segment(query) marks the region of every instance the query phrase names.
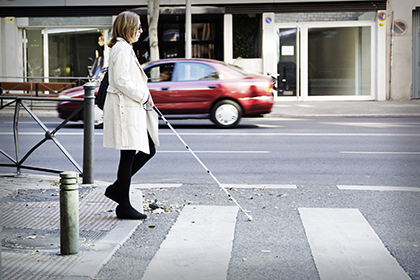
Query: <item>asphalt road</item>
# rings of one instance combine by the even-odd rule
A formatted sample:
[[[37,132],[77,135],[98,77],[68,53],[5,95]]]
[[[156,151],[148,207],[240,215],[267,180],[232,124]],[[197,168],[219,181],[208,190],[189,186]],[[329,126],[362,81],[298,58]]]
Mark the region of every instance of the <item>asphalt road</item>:
[[[420,118],[412,118],[267,118],[265,119],[244,119],[237,129],[217,129],[207,120],[175,120],[171,122],[182,138],[221,182],[231,184],[254,183],[280,184],[289,183],[301,185],[308,184],[323,185],[346,184],[406,186],[419,186],[418,172],[420,145],[419,137],[420,129]],[[133,183],[162,183],[209,184],[213,182],[211,178],[166,125],[162,124],[160,131],[161,144],[155,157],[133,179]],[[94,179],[111,182],[115,179],[119,156],[118,150],[102,148],[102,129],[95,129],[95,158]],[[52,141],[47,141],[26,160],[24,164],[64,170],[74,170],[73,166],[58,149]],[[59,131],[56,137],[82,167],[83,128],[81,123],[71,123]],[[19,125],[20,158],[45,136],[42,130],[30,118],[20,118]],[[0,118],[0,136],[2,149],[14,157],[14,150],[11,119]],[[60,119],[46,118],[44,123],[51,130],[59,123]],[[3,158],[1,162],[8,163],[7,159]],[[0,167],[4,171],[14,170]]]
[[[402,187],[420,187],[420,118],[273,118],[269,119],[244,119],[238,128],[228,130],[218,129],[206,120],[175,120],[171,122],[184,139],[222,184],[269,185],[287,185],[295,188],[268,188],[262,187],[240,188],[233,187],[230,191],[234,197],[254,218],[250,223],[242,212],[238,212],[232,249],[227,271],[227,279],[322,279],[299,212],[302,208],[327,209],[354,209],[359,211],[387,249],[412,279],[420,279],[420,218],[420,192],[406,191]],[[133,179],[133,183],[170,184],[182,184],[178,187],[143,189],[146,201],[156,199],[170,210],[165,214],[148,213],[149,217],[116,253],[98,275],[97,279],[140,279],[178,218],[184,205],[211,205],[230,206],[234,205],[167,127],[161,125],[161,145],[156,156]],[[102,130],[97,128],[95,138],[95,179],[111,182],[115,176],[118,159],[118,152],[101,147]],[[28,158],[28,163],[68,170],[73,168],[58,151],[52,142],[47,144]],[[74,124],[66,126],[57,137],[78,162],[82,163],[82,125]],[[19,123],[21,155],[44,137],[42,132],[31,120],[22,118]],[[0,118],[0,142],[3,150],[13,155],[13,138],[10,119]],[[367,186],[391,186],[402,189],[394,191],[342,190],[338,185]],[[45,119],[46,125],[52,129],[59,119]],[[1,173],[14,172],[11,168],[0,167]]]

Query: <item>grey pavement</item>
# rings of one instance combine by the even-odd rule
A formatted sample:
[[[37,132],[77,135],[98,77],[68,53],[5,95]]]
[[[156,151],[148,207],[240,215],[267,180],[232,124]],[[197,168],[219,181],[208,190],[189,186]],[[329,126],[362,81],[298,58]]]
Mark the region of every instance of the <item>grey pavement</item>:
[[[103,194],[105,188],[110,182],[97,182],[91,185],[80,185],[80,217],[81,241],[80,252],[76,255],[64,256],[60,255],[59,246],[59,175],[43,175],[25,174],[17,176],[13,174],[0,174],[0,199],[2,211],[2,233],[3,237],[2,252],[2,269],[3,279],[92,279],[117,250],[132,234],[136,229],[141,221],[118,220],[115,216],[115,203],[105,198]],[[272,112],[266,118],[349,116],[354,117],[393,117],[420,116],[420,99],[409,101],[359,101],[347,102],[343,101],[319,102],[275,102]],[[53,106],[45,107],[35,105],[33,109],[38,117],[57,117],[57,113]],[[136,208],[143,209],[143,196],[140,190],[133,188],[132,199]],[[0,116],[7,117],[12,117],[14,113],[14,107],[0,110]],[[21,108],[21,116],[27,115]]]
[[[0,174],[0,201],[2,212],[1,224],[2,228],[2,279],[92,279],[107,262],[116,251],[131,235],[142,221],[136,220],[120,220],[116,218],[115,213],[116,204],[103,195],[104,190],[108,183],[98,181],[90,185],[79,184],[79,219],[80,229],[79,250],[78,254],[63,256],[60,251],[60,232],[59,175],[9,174]],[[143,210],[143,196],[141,191],[133,188],[131,195],[132,204],[138,209]]]
[[[284,102],[280,101],[276,101],[271,112],[267,117],[334,117],[338,116],[357,117],[389,117],[420,116],[420,100],[411,100],[409,101],[320,101],[302,102],[290,101]]]

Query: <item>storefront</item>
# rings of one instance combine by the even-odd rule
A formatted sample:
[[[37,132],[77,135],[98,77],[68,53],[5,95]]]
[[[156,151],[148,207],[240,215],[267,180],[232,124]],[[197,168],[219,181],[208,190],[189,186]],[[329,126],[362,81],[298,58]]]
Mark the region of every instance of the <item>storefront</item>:
[[[277,59],[275,60],[267,56],[263,60],[265,72],[277,73],[277,91],[275,95],[277,100],[382,100],[386,96],[377,90],[386,88],[385,80],[379,81],[379,75],[385,75],[386,68],[378,69],[378,62],[386,65],[386,53],[379,45],[385,45],[385,39],[381,43],[379,35],[381,31],[377,20],[378,12],[324,12],[326,13],[273,14],[268,13],[264,14],[264,40],[275,48],[273,55]]]
[[[387,100],[387,76],[388,66],[386,28],[386,1],[310,1],[306,3],[278,0],[275,4],[265,3],[214,1],[208,6],[198,5],[192,7],[192,57],[216,59],[238,64],[248,70],[276,77],[278,81],[275,100]],[[55,17],[47,17],[48,11],[42,10],[43,16],[32,16],[31,11],[28,7],[16,11],[15,17],[2,18],[2,37],[12,32],[16,38],[13,48],[2,49],[2,65],[9,65],[1,71],[0,76],[43,77],[47,78],[62,77],[82,77],[87,75],[87,67],[93,63],[88,58],[104,57],[105,67],[108,50],[106,43],[109,38],[113,17],[121,10],[132,10],[140,15],[144,32],[139,41],[133,47],[141,63],[148,61],[147,7],[143,6],[112,7],[108,6],[70,9],[59,11],[57,7],[50,11],[60,14]],[[161,0],[161,12],[158,29],[160,58],[185,57],[185,7],[165,4]],[[82,17],[74,14],[87,13]]]

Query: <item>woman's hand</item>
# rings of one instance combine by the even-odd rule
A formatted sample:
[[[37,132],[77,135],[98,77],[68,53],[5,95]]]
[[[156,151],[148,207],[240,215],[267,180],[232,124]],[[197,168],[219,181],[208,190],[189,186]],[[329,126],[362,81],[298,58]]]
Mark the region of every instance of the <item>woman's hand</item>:
[[[153,108],[154,105],[152,97],[150,96],[147,102],[146,101],[146,105],[150,107],[151,108]]]

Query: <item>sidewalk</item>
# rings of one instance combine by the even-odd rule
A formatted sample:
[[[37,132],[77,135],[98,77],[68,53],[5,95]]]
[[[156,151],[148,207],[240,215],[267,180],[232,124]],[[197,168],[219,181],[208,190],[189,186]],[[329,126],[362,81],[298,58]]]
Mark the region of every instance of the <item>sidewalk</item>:
[[[312,102],[282,101],[276,101],[271,112],[267,117],[349,117],[420,117],[420,100],[411,100],[409,101],[326,101]]]
[[[1,255],[2,279],[67,279],[90,279],[96,275],[101,268],[130,236],[142,221],[136,220],[120,220],[116,218],[115,211],[116,203],[106,198],[103,194],[105,189],[108,184],[104,182],[97,182],[93,185],[79,185],[79,197],[80,249],[78,254],[66,256],[60,255],[60,231],[59,176],[26,174],[19,175],[11,174],[0,174],[0,194],[2,213],[2,251]],[[131,195],[133,206],[139,209],[143,209],[143,197],[142,192],[133,188]]]

